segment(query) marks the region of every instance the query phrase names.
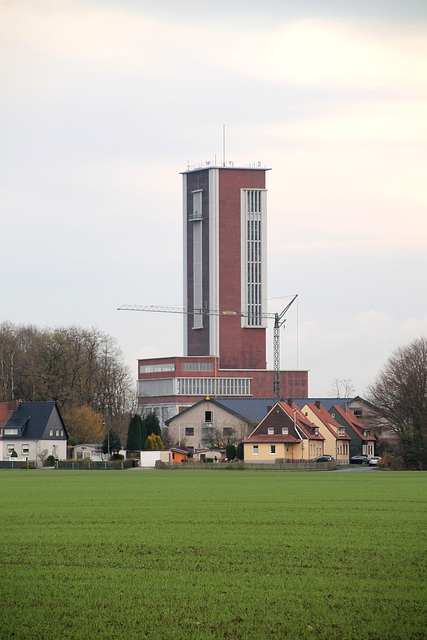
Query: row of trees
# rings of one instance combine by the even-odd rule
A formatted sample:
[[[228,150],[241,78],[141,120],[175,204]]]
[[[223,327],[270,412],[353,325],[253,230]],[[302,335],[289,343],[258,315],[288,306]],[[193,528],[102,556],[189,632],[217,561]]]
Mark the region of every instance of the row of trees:
[[[31,401],[56,401],[59,407],[70,436],[74,442],[100,442],[106,430],[105,422],[121,436],[125,437],[128,423],[135,401],[134,385],[130,370],[124,363],[122,352],[114,338],[93,328],[89,330],[74,326],[62,328],[40,328],[30,325],[16,325],[7,322],[0,324],[0,402],[16,399]]]

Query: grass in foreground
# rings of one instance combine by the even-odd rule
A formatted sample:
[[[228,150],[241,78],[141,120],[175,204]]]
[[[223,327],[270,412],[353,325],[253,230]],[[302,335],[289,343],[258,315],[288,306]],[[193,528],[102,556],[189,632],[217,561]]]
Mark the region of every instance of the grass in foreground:
[[[0,477],[2,518],[0,523],[2,628],[3,637],[22,639],[156,638],[306,638],[362,640],[420,640],[426,638],[425,586],[426,582],[425,539],[427,475],[420,472],[317,473],[311,472],[124,471],[120,472],[2,471]]]

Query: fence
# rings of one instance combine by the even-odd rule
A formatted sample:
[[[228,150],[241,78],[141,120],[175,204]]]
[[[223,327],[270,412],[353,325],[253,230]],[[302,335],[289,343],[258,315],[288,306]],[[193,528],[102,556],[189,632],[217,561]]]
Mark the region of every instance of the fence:
[[[133,460],[129,459],[127,460],[119,460],[106,462],[98,461],[82,460],[58,461],[56,464],[57,469],[86,470],[119,470],[131,468],[133,465]]]
[[[337,468],[336,462],[332,461],[320,462],[296,460],[289,460],[273,464],[269,463],[247,463],[243,462],[237,463],[232,462],[218,463],[197,463],[187,462],[180,465],[176,465],[160,462],[156,462],[156,469],[196,469],[201,470],[205,469],[216,470],[233,470],[237,471],[252,470],[280,470],[293,471],[302,470],[319,471],[332,470]]]

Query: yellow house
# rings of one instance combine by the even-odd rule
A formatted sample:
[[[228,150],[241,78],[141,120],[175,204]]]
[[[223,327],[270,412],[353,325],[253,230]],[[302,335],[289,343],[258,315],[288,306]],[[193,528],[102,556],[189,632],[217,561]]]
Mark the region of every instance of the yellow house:
[[[332,456],[339,464],[349,464],[349,457],[351,437],[347,434],[344,426],[338,423],[326,409],[321,404],[319,400],[314,403],[307,403],[301,410],[309,420],[319,428],[319,433],[325,438],[323,454]]]
[[[244,448],[244,461],[254,463],[282,462],[288,460],[302,461],[310,459],[310,454],[314,451],[316,455],[322,455],[324,438],[319,432],[319,428],[312,424],[294,403],[289,399],[288,403],[282,402],[277,402],[254,430],[243,442]]]

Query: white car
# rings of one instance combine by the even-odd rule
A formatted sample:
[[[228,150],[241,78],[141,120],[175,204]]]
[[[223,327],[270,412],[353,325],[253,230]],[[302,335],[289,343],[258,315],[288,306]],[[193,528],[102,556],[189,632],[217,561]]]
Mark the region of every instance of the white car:
[[[377,465],[381,459],[382,458],[378,456],[374,456],[370,458],[369,457],[368,464],[371,465]]]

